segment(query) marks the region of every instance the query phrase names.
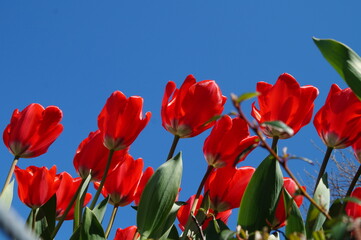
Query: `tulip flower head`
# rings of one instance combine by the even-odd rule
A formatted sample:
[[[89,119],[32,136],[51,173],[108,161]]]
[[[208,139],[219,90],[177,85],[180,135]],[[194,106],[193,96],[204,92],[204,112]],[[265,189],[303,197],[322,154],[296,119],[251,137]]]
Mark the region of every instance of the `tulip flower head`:
[[[319,93],[317,88],[309,85],[301,87],[300,86],[294,77],[286,73],[280,75],[275,85],[273,85],[263,82],[257,82],[257,91],[261,94],[258,96],[259,110],[256,107],[254,102],[252,106],[252,115],[262,127],[262,123],[270,121],[281,121],[291,128],[293,129],[293,135],[297,133],[300,129],[311,121],[314,105],[314,101],[318,94]],[[277,137],[284,139],[291,137],[291,136],[280,131],[276,128],[272,128],[264,127],[262,130],[267,137]]]
[[[249,131],[248,126],[245,120],[238,118],[231,119],[231,117],[225,114],[221,119],[217,121],[210,134],[207,138],[204,143],[203,150],[205,158],[209,165],[218,168],[226,166],[233,166],[237,162],[243,161],[249,152],[257,146],[259,141],[258,137],[254,136],[249,136]],[[237,160],[240,154],[244,153],[244,151],[247,151],[241,158]]]
[[[361,217],[361,205],[358,204],[354,202],[348,201],[350,202],[347,202],[345,209],[346,214],[352,218],[354,219],[359,218]],[[356,187],[351,194],[351,197],[357,198],[357,199],[361,200],[361,187]]]
[[[136,96],[132,96],[128,98],[120,91],[116,91],[108,98],[106,103],[98,117],[98,126],[102,134],[104,140],[104,144],[109,150],[113,150],[115,151],[127,148],[131,145],[139,134],[145,127],[149,121],[151,116],[151,112],[147,112],[144,118],[142,112],[143,102],[143,98]]]
[[[19,168],[20,167],[15,166],[15,173],[16,179],[18,183],[18,191],[19,199],[30,208],[35,209],[42,206],[55,194],[59,187],[60,182],[58,177],[56,175],[56,166],[54,166],[49,170],[45,167],[40,167],[30,166],[24,170]]]
[[[215,124],[215,122],[211,120],[222,113],[226,99],[226,97],[222,95],[221,91],[215,81],[207,80],[197,82],[193,75],[189,75],[179,89],[176,89],[176,84],[171,81],[167,83],[162,103],[161,116],[162,114],[162,124],[165,129],[171,133],[181,138],[193,137],[201,133]]]
[[[20,112],[17,108],[13,113],[10,123],[5,129],[3,135],[3,140],[6,146],[13,155],[17,158],[33,158],[46,153],[49,147],[56,139],[62,131],[63,127],[60,123],[62,116],[62,112],[57,106],[50,106],[44,109],[42,105],[33,103]]]
[[[102,179],[105,169],[109,154],[109,150],[104,146],[101,132],[98,130],[90,133],[88,137],[81,142],[78,148],[74,157],[73,163],[75,168],[77,172],[82,178],[86,178],[90,172],[93,181],[99,181]],[[120,151],[115,151],[113,154],[111,163],[110,168],[111,172],[119,163],[123,162],[128,150],[125,149]]]
[[[138,203],[141,193],[141,189],[144,189],[145,184],[147,183],[146,179],[142,179],[143,160],[141,159],[134,160],[131,155],[127,154],[124,162],[116,167],[107,177],[103,188],[102,193],[104,197],[110,196],[110,203],[115,206],[125,206],[131,203],[137,198]],[[149,174],[153,171],[149,169],[146,175],[149,180]],[[97,181],[94,185],[97,190],[99,185],[99,184]],[[137,193],[137,188],[139,189]]]
[[[326,146],[333,148],[340,149],[348,147],[355,143],[355,142],[361,135],[361,102],[352,91],[350,88],[340,89],[337,84],[333,84],[324,105],[316,114],[314,120],[314,125],[319,135]]]
[[[56,192],[56,213],[57,219],[60,219],[64,213],[74,195],[75,195],[80,185],[82,180],[80,177],[76,178],[72,178],[70,174],[66,172],[63,172],[59,174],[60,182],[59,188]],[[72,207],[65,218],[65,220],[69,220],[74,219],[74,215],[75,201]],[[86,193],[86,195],[84,200],[84,204],[83,208],[90,200],[92,195],[90,193]]]
[[[220,168],[215,171],[211,173],[206,182],[204,188],[204,192],[208,192],[210,198],[211,204],[211,208],[219,212],[222,212],[231,209],[240,207],[240,203],[246,188],[255,171],[254,167],[243,167],[239,168],[229,167],[223,167],[225,168]]]
[[[179,228],[183,231],[184,231],[186,224],[188,220],[195,197],[195,195],[193,195],[187,200],[186,204],[180,207],[177,214],[177,218],[179,222]],[[209,223],[213,218],[213,215],[216,219],[220,219],[226,224],[232,212],[232,210],[227,210],[223,212],[217,212],[215,216],[214,216],[214,211],[210,208],[207,213],[205,213],[208,217],[204,222],[199,224],[202,226],[202,229],[206,229]],[[197,209],[194,214],[196,216],[201,205],[203,200],[203,196],[201,195],[200,194],[199,198],[196,209]]]
[[[133,240],[135,234],[139,235],[139,233],[137,233],[137,227],[135,226],[131,226],[124,229],[118,228],[116,232],[116,234],[114,240]],[[138,239],[138,236],[137,238],[134,239]]]

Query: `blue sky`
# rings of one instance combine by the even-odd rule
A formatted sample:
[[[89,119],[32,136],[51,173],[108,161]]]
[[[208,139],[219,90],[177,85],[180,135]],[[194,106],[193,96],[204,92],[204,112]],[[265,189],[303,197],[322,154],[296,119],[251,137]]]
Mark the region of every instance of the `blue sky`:
[[[301,85],[311,84],[319,88],[320,94],[316,101],[315,111],[322,106],[332,83],[338,83],[342,88],[346,87],[342,80],[323,58],[312,41],[312,36],[336,39],[350,46],[357,52],[361,53],[359,22],[360,3],[352,1],[342,4],[337,1],[230,1],[167,1],[36,1],[0,1],[0,129],[4,129],[9,122],[12,111],[16,108],[22,109],[34,101],[44,106],[53,105],[59,106],[64,114],[64,132],[50,148],[48,153],[35,159],[21,159],[19,166],[25,168],[30,165],[50,167],[55,164],[59,172],[66,171],[76,177],[72,162],[76,147],[89,133],[97,129],[97,117],[106,100],[113,91],[120,90],[128,96],[139,95],[144,98],[144,111],[151,111],[153,115],[151,121],[132,146],[131,153],[134,157],[143,157],[146,166],[158,167],[165,159],[173,137],[162,128],[160,114],[161,101],[166,83],[172,79],[179,86],[188,74],[194,74],[198,80],[215,79],[225,96],[254,91],[257,81],[265,81],[273,84],[281,73],[287,72],[293,75]],[[180,199],[185,200],[194,193],[206,169],[206,164],[202,154],[203,141],[208,136],[207,132],[192,139],[182,139],[176,150],[184,153],[184,174]],[[311,144],[311,140],[323,147],[311,123],[299,132],[294,138],[280,142],[280,146],[288,146],[289,152],[320,161],[324,155]],[[135,224],[135,211],[128,206],[119,210],[114,229]],[[0,172],[0,182],[4,180],[12,158],[3,144],[0,149],[2,165]],[[259,148],[240,165],[257,166],[266,153]],[[303,162],[295,161],[290,165],[294,172],[304,176],[303,168],[313,169]],[[25,219],[29,211],[15,196],[14,205]],[[225,114],[233,110],[229,100],[225,107]],[[236,211],[230,221],[230,226],[235,227]],[[63,230],[61,234],[66,238],[69,233]],[[244,110],[248,113],[250,109],[248,105]]]

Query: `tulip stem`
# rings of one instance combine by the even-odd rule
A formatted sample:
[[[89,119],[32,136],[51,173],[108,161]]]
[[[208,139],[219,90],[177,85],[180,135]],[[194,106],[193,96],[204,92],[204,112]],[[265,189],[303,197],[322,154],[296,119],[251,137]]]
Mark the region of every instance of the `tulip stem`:
[[[110,168],[112,157],[114,153],[114,150],[110,150],[109,153],[107,162],[103,176],[99,186],[95,195],[91,203],[90,208],[92,210],[93,210],[96,204],[101,192],[103,187],[108,173]]]
[[[32,225],[31,228],[33,232],[35,229],[36,215],[37,209],[32,209],[31,213],[32,215]]]
[[[350,196],[359,178],[361,174],[361,165],[360,165],[350,185],[345,197],[346,197]]]
[[[70,202],[67,207],[63,213],[54,230],[51,236],[51,239],[55,239],[54,238],[62,225],[67,215],[72,208],[75,202],[78,197],[79,194],[86,179],[82,178],[82,180],[76,192],[73,196]]]
[[[111,217],[109,221],[109,223],[105,232],[105,238],[107,239],[109,235],[114,222],[115,217],[118,209],[118,206],[115,205],[112,212]]]
[[[6,180],[1,193],[0,195],[2,195],[6,188],[8,184],[9,184],[14,172],[15,167],[17,164],[19,160],[19,159],[20,158],[15,156],[10,169],[7,176]]]
[[[273,137],[272,146],[271,146],[273,150],[276,150],[277,145],[279,138],[280,137]]]
[[[331,147],[327,147],[327,148],[322,164],[318,175],[316,181],[313,193],[315,193],[315,192],[320,180],[322,177],[324,173],[328,162],[332,152],[333,148]]]
[[[173,157],[176,147],[180,138],[179,136],[175,135],[174,136],[173,142],[168,155],[167,160],[167,161]]]
[[[265,138],[260,130],[258,125],[254,124],[248,120],[244,114],[241,109],[240,103],[233,101],[233,104],[237,111],[240,118],[242,118],[246,121],[248,125],[260,139],[261,145],[264,148],[277,160],[284,169],[289,176],[293,179],[302,195],[306,197],[310,202],[313,205],[328,219],[332,219],[331,217],[325,209],[321,206],[315,202],[315,201],[306,191],[301,185],[297,179],[288,167],[287,165],[287,161],[279,156],[278,155],[271,147],[266,141]]]

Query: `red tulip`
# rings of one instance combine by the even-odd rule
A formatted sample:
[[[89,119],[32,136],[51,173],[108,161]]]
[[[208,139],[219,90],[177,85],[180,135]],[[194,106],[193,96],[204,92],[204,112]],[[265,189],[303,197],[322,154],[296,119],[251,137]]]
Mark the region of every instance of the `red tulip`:
[[[348,201],[350,202],[347,202],[345,209],[346,214],[352,218],[354,219],[356,218],[360,218],[361,216],[361,205],[354,202]],[[361,187],[356,187],[351,194],[351,197],[354,197],[360,200],[361,200]]]
[[[339,88],[336,84],[333,84],[326,100],[325,104],[316,114],[314,120],[314,125],[319,135],[323,141],[328,147],[340,149],[350,146],[360,137],[361,132],[358,127],[361,126],[361,102],[352,91],[349,87],[343,90]]]
[[[280,228],[286,225],[286,219],[288,215],[286,207],[285,208],[284,196],[282,195],[279,200],[276,210],[274,223],[272,224],[274,229]],[[284,182],[284,187],[285,189],[288,193],[294,200],[298,207],[300,207],[303,201],[303,196],[301,195],[296,195],[298,188],[296,184],[291,178],[285,177],[283,178]]]
[[[116,206],[125,206],[129,204],[135,200],[138,185],[142,176],[143,160],[141,159],[134,160],[131,155],[128,154],[123,163],[118,165],[107,177],[103,188],[102,193],[104,197],[110,196],[110,203]],[[96,189],[98,189],[99,183],[95,182],[94,185]]]
[[[241,200],[247,186],[255,170],[253,167],[240,167],[242,168],[225,167],[212,172],[205,183],[204,192],[208,192],[211,202],[211,208],[220,212],[230,209],[239,208]]]
[[[154,172],[153,168],[149,167],[143,172],[142,176],[136,189],[135,195],[134,198],[135,198],[134,201],[135,205],[139,205],[140,199],[143,191],[145,187],[145,186]]]
[[[62,112],[58,107],[50,106],[45,109],[39,104],[31,104],[20,112],[17,108],[13,113],[10,123],[4,131],[3,136],[4,143],[12,154],[17,158],[30,158],[39,156],[47,152],[49,146],[53,143],[63,130],[63,127],[60,123],[62,116]]]
[[[304,126],[310,122],[314,107],[314,101],[318,94],[318,89],[309,85],[301,87],[292,75],[285,73],[280,75],[275,85],[273,85],[263,82],[257,82],[257,91],[261,94],[258,98],[259,110],[256,108],[254,102],[252,106],[252,116],[261,124],[268,121],[281,121],[293,129],[295,135],[303,126]],[[277,137],[284,139],[291,137],[290,135],[280,132],[274,128],[266,128],[263,128],[264,134],[269,137]]]
[[[104,145],[110,150],[119,150],[127,148],[131,145],[139,134],[145,127],[149,121],[151,116],[150,112],[146,112],[145,118],[142,117],[143,98],[136,96],[132,96],[128,98],[120,91],[116,91],[108,98],[106,103],[98,117],[98,126],[104,138]]]
[[[58,219],[60,219],[64,213],[74,195],[75,195],[77,191],[80,186],[82,179],[80,178],[72,178],[71,175],[66,172],[63,172],[59,174],[60,178],[60,184],[58,189],[56,192],[56,202],[57,200],[56,209],[56,214]],[[75,201],[71,209],[68,213],[65,219],[65,220],[69,220],[74,218],[74,213]],[[90,193],[86,193],[86,194],[84,202],[84,207],[90,200],[92,195]]]
[[[179,222],[179,228],[183,231],[184,231],[186,223],[187,223],[195,197],[195,195],[193,195],[187,200],[186,205],[181,206],[177,214],[177,218]],[[228,211],[220,212],[216,213],[216,214],[215,218],[221,220],[225,223],[227,223],[228,219],[232,212],[232,210],[226,210]],[[202,223],[199,223],[202,225],[202,229],[206,229],[209,223],[212,219],[212,214],[213,216],[214,212],[212,209],[208,209],[210,210],[205,214],[209,217]],[[194,214],[196,216],[203,200],[203,196],[201,194],[199,197],[196,210],[197,209]]]
[[[207,138],[204,143],[203,149],[204,155],[209,165],[218,168],[226,166],[231,166],[236,163],[235,161],[243,151],[247,150],[247,154],[243,155],[241,159],[238,159],[238,162],[243,161],[248,153],[254,148],[258,145],[258,137],[254,136],[249,136],[248,126],[245,120],[238,118],[231,119],[231,117],[225,114],[221,119],[217,121],[210,134]]]
[[[58,188],[60,183],[59,179],[56,175],[56,166],[54,166],[49,170],[45,167],[37,168],[39,167],[31,166],[23,170],[16,166],[15,169],[15,174],[18,184],[18,194],[21,201],[29,207],[34,209],[40,207],[48,201],[56,192]]]
[[[193,137],[201,133],[215,124],[215,122],[210,120],[222,113],[224,105],[226,101],[226,97],[222,95],[221,91],[215,81],[209,80],[205,80],[197,83],[193,75],[189,75],[179,89],[176,89],[176,85],[173,81],[168,82],[163,99],[161,112],[162,118],[162,124],[165,129],[175,135],[181,138]]]
[[[133,240],[135,234],[139,235],[139,233],[137,233],[137,227],[135,226],[131,226],[124,229],[118,228],[116,232],[116,234],[114,240]],[[139,237],[135,238],[138,239],[138,238]]]
[[[77,172],[82,178],[86,178],[91,171],[92,180],[96,181],[100,181],[104,173],[109,153],[109,150],[104,146],[102,136],[99,130],[95,131],[96,132],[91,132],[88,137],[81,142],[78,148],[74,157],[73,163],[75,168]],[[127,148],[121,151],[117,151],[113,153],[110,169],[111,172],[119,163],[124,162],[124,157],[127,153]]]

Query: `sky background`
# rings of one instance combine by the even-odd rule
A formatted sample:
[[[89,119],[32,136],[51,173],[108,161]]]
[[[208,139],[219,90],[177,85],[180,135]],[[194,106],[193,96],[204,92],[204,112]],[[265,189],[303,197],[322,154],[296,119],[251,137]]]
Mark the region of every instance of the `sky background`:
[[[57,164],[58,172],[68,171],[73,177],[77,176],[72,163],[77,146],[89,133],[97,129],[97,117],[105,102],[112,92],[119,90],[128,96],[137,95],[144,97],[144,112],[152,111],[151,121],[132,146],[130,152],[134,158],[143,157],[146,166],[156,168],[164,162],[173,138],[161,125],[160,110],[165,84],[172,79],[179,87],[188,74],[193,74],[198,80],[215,79],[225,96],[229,97],[231,93],[241,94],[247,92],[254,92],[257,81],[264,81],[274,84],[278,76],[285,72],[292,74],[301,85],[314,85],[321,91],[315,102],[315,112],[322,106],[332,83],[338,83],[342,88],[347,87],[339,76],[323,58],[312,40],[313,36],[320,38],[333,38],[346,44],[357,52],[361,52],[361,41],[359,11],[361,3],[356,1],[296,1],[166,1],[0,1],[0,129],[5,129],[15,108],[22,109],[31,103],[39,103],[44,106],[55,105],[62,108],[64,131],[49,149],[48,153],[34,159],[21,159],[18,166],[22,168],[32,165],[50,167]],[[184,169],[180,199],[185,201],[195,192],[207,166],[202,153],[202,146],[208,131],[194,138],[181,140],[176,151],[183,151]],[[287,146],[289,153],[309,158],[316,162],[322,160],[324,154],[316,149],[311,141],[325,149],[311,123],[291,139],[279,142],[281,147]],[[123,228],[135,224],[135,211],[128,206],[119,209],[110,239],[114,236],[117,227]],[[0,145],[1,166],[0,171],[0,182],[4,181],[13,158],[4,145]],[[257,148],[240,166],[257,166],[266,154],[265,150]],[[319,169],[301,161],[291,161],[290,168],[305,179],[304,169],[311,171]],[[13,206],[25,219],[30,210],[15,197]],[[67,223],[57,239],[68,239],[70,232],[71,224]],[[228,226],[234,229],[238,211],[234,211]],[[228,113],[234,109],[228,100],[223,113]],[[244,109],[249,114],[251,100]]]

